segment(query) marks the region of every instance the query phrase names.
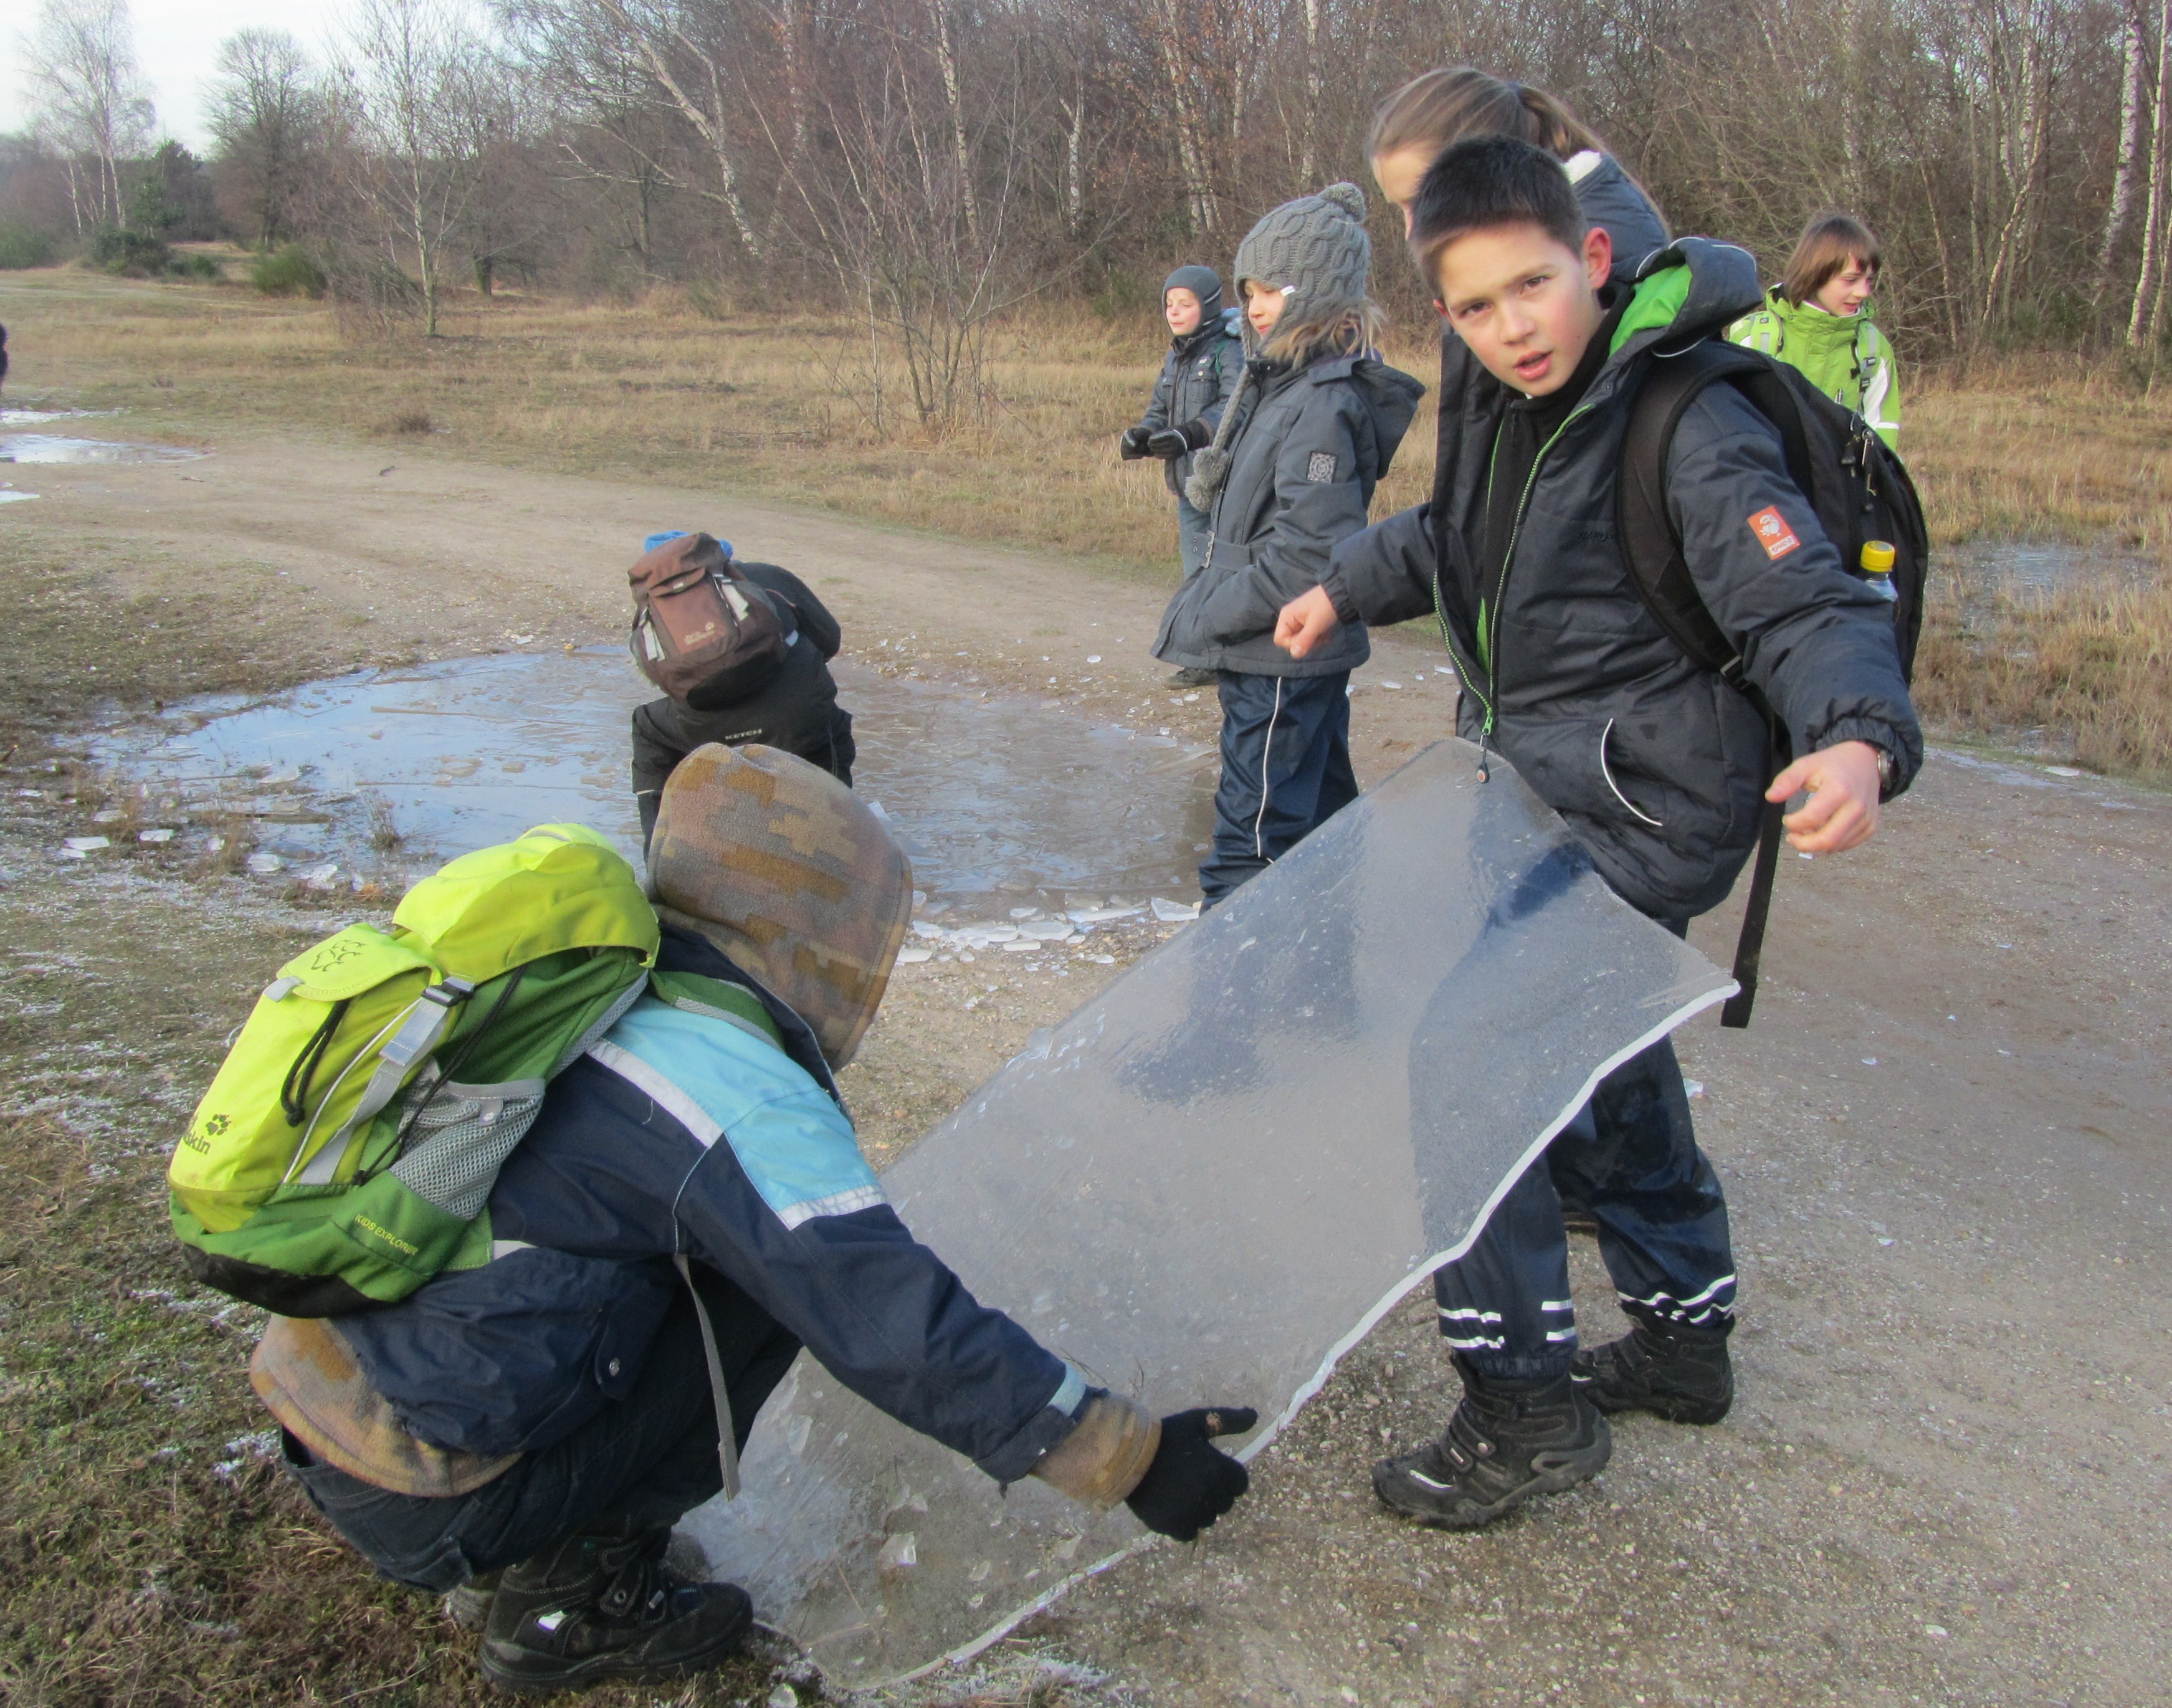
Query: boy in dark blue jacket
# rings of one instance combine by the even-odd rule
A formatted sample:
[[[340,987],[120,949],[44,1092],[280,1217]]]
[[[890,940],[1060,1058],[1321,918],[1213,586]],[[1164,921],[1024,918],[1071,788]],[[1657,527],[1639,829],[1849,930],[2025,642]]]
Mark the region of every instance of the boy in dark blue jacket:
[[[253,1385],[281,1424],[288,1462],[320,1511],[386,1576],[454,1598],[482,1628],[481,1668],[499,1686],[538,1692],[610,1680],[659,1684],[714,1666],[739,1646],[752,1618],[744,1591],[682,1578],[663,1562],[672,1523],[718,1491],[764,1403],[803,1346],[847,1388],[1007,1483],[1030,1475],[1098,1506],[1125,1501],[1145,1526],[1187,1540],[1229,1508],[1248,1479],[1209,1438],[1254,1426],[1244,1409],[1163,1418],[1096,1387],[1004,1314],[979,1304],[934,1253],[912,1238],[862,1156],[832,1079],[870,1025],[909,917],[910,869],[878,819],[841,783],[788,754],[708,745],[683,760],[666,788],[649,854],[664,935],[652,987],[589,1053],[551,1082],[537,1122],[504,1164],[487,1204],[493,1253],[484,1267],[439,1275],[398,1305],[327,1320],[272,1319],[251,1365]],[[729,1414],[720,1447],[718,1390]]]
[[[1880,803],[1909,784],[1922,752],[1884,601],[1850,574],[1787,471],[1778,432],[1728,385],[1707,387],[1681,418],[1666,464],[1666,503],[1697,591],[1801,757],[1770,776],[1767,726],[1748,696],[1678,649],[1640,598],[1616,543],[1616,482],[1631,402],[1651,362],[1720,331],[1759,296],[1753,260],[1734,247],[1687,238],[1649,260],[1632,285],[1611,284],[1609,235],[1583,216],[1559,162],[1521,141],[1494,137],[1458,143],[1427,173],[1412,210],[1411,245],[1444,317],[1481,366],[1454,466],[1439,471],[1434,500],[1346,541],[1320,586],[1284,607],[1277,638],[1303,658],[1348,623],[1437,614],[1464,682],[1463,733],[1504,757],[1564,818],[1617,893],[1675,931],[1725,897],[1756,841],[1763,803],[1809,795],[1786,822],[1794,847],[1814,854],[1855,847],[1877,828]],[[1375,1487],[1390,1505],[1444,1527],[1469,1528],[1597,1474],[1611,1451],[1604,1413],[1639,1408],[1680,1422],[1716,1423],[1729,1409],[1735,1278],[1718,1176],[1696,1145],[1684,1083],[1665,1040],[1619,1068],[1499,1204],[1467,1255],[1436,1275],[1437,1299],[1465,1394],[1440,1439],[1376,1468]],[[1559,1204],[1564,1193],[1588,1204],[1632,1333],[1608,1345],[1578,1352]]]
[[[1180,267],[1164,281],[1164,314],[1173,337],[1145,415],[1120,436],[1119,452],[1122,460],[1159,459],[1178,505],[1180,557],[1185,574],[1195,571],[1205,553],[1210,520],[1185,494],[1185,483],[1193,471],[1193,454],[1211,442],[1224,407],[1242,379],[1244,358],[1237,309],[1225,306],[1219,277],[1211,267]]]

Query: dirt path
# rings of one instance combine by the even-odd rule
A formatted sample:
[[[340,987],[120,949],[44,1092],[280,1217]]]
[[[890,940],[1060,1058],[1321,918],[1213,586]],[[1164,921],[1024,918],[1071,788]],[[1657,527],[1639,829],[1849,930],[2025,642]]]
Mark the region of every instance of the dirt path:
[[[1683,1039],[1702,1131],[1729,1185],[1742,1275],[1741,1404],[1714,1431],[1628,1422],[1603,1481],[1476,1538],[1413,1531],[1374,1507],[1364,1469],[1385,1441],[1410,1444],[1445,1417],[1444,1364],[1420,1307],[1386,1323],[1262,1467],[1258,1495],[1198,1549],[1169,1549],[1085,1588],[1042,1623],[1042,1632],[1153,1702],[2138,1703],[2163,1701],[2172,1625],[2171,1381],[2161,1279],[2171,1240],[2166,1048],[2172,1021],[2172,800],[2095,780],[1940,753],[1871,849],[1839,859],[1786,863],[1756,1024],[1745,1035],[1700,1022]],[[844,618],[853,655],[877,667],[1142,716],[1210,740],[1213,706],[1167,694],[1145,650],[1165,590],[1000,552],[669,489],[546,478],[398,451],[234,443],[185,468],[18,471],[41,499],[0,509],[0,552],[68,554],[81,540],[138,596],[208,611],[219,589],[251,589],[255,615],[226,638],[233,657],[271,676],[325,662],[585,643],[618,632],[623,566],[648,529],[702,525],[805,574]],[[883,1111],[901,1137],[1083,989],[1042,985],[963,1016],[930,978],[885,1019]],[[1368,783],[1444,726],[1449,698],[1437,645],[1385,638],[1355,700],[1354,743]],[[1589,1247],[1578,1252],[1578,1301],[1588,1336],[1612,1320]],[[1731,946],[1725,911],[1693,934],[1717,959]],[[73,876],[17,873],[11,906]]]

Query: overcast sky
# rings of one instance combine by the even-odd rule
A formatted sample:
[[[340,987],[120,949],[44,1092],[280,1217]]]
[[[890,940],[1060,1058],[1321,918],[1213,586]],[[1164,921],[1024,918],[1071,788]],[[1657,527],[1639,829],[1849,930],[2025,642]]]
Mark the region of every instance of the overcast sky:
[[[288,29],[319,58],[341,8],[341,0],[132,0],[138,58],[156,105],[159,129],[200,153],[207,142],[202,117],[202,84],[212,77],[218,45],[234,31],[251,25]],[[26,123],[27,107],[21,36],[34,22],[38,0],[5,0],[0,6],[0,133],[19,130]]]

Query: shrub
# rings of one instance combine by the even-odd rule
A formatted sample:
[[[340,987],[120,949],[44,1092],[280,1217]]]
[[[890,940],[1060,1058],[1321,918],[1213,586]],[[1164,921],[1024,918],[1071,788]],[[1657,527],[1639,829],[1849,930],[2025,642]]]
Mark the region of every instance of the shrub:
[[[55,245],[49,234],[14,221],[0,221],[0,270],[19,270],[51,265],[55,255]]]
[[[385,430],[395,434],[425,434],[433,432],[435,424],[432,417],[425,407],[410,405],[396,410],[385,422]]]
[[[215,256],[202,253],[192,253],[176,259],[173,265],[177,275],[208,282],[218,282],[224,278],[223,268]]]
[[[289,243],[259,256],[253,265],[250,281],[261,294],[275,296],[305,296],[314,299],[324,297],[328,283],[325,271],[306,249],[299,244]]]
[[[172,269],[172,251],[164,238],[154,234],[109,226],[99,229],[93,237],[89,256],[91,266],[120,277],[155,277],[165,276]]]

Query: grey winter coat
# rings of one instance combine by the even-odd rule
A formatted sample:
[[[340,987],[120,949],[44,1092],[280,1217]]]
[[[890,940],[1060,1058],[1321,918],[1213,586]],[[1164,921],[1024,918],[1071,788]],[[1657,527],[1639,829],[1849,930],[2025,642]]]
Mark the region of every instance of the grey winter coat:
[[[1317,676],[1354,669],[1370,655],[1363,627],[1347,623],[1324,650],[1300,660],[1273,644],[1271,633],[1281,606],[1320,581],[1336,542],[1363,529],[1374,487],[1385,474],[1424,391],[1417,380],[1368,357],[1346,355],[1318,359],[1299,370],[1262,361],[1239,407],[1246,412],[1228,446],[1233,461],[1212,504],[1213,533],[1203,565],[1184,581],[1167,607],[1153,650],[1156,657],[1181,666],[1282,676]]]
[[[1231,307],[1184,338],[1173,341],[1141,425],[1151,431],[1200,422],[1211,435],[1241,378],[1245,362],[1238,310]],[[1171,491],[1180,497],[1193,466],[1193,456],[1190,454],[1164,463],[1164,477]]]
[[[1342,542],[1322,584],[1346,622],[1390,622],[1437,611],[1464,684],[1463,734],[1490,741],[1568,822],[1612,887],[1638,908],[1661,919],[1691,917],[1723,901],[1754,844],[1771,767],[1765,725],[1746,697],[1682,654],[1653,618],[1632,585],[1617,544],[1616,479],[1629,404],[1654,353],[1714,335],[1760,298],[1755,262],[1739,248],[1691,237],[1653,257],[1616,330],[1612,353],[1531,471],[1494,609],[1485,609],[1483,551],[1491,450],[1511,393],[1480,369],[1462,412],[1470,423],[1454,466],[1441,471],[1435,500]],[[1667,466],[1667,501],[1699,593],[1802,754],[1847,740],[1867,741],[1893,756],[1900,789],[1921,764],[1922,739],[1899,664],[1888,605],[1850,574],[1787,473],[1778,434],[1735,391],[1722,384],[1702,391],[1675,433]],[[1796,542],[1772,557],[1755,524],[1775,509]]]

